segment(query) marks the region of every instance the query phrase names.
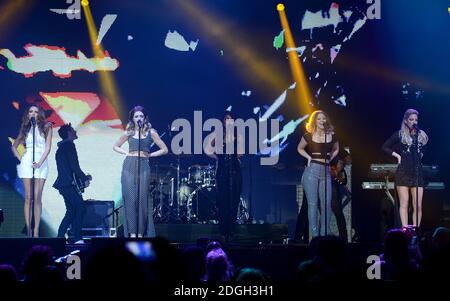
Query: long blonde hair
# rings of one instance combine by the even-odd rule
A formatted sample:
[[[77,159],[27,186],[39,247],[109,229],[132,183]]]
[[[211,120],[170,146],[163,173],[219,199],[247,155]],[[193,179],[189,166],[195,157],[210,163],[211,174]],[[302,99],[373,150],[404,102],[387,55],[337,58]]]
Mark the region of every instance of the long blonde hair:
[[[316,122],[319,114],[323,114],[324,115],[326,119],[325,128],[325,133],[327,134],[334,133],[334,127],[332,124],[331,120],[327,114],[323,111],[321,110],[317,110],[312,113],[311,114],[305,127],[307,132],[311,134],[315,133],[316,132],[317,126]]]
[[[418,118],[419,114],[417,110],[412,109],[408,109],[404,114],[400,129],[400,136],[402,144],[411,145],[413,141],[411,135],[410,136],[410,131],[406,124],[406,122],[410,116],[415,114]],[[418,141],[423,145],[427,144],[428,141],[428,137],[426,133],[422,130],[420,130],[418,134]]]

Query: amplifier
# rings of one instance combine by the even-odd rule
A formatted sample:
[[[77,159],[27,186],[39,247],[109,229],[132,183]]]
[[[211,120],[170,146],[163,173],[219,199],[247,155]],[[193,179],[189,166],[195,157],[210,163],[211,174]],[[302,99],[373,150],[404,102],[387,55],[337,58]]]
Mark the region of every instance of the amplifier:
[[[98,237],[109,236],[109,230],[112,225],[112,215],[114,208],[114,201],[88,200],[85,201],[86,209],[86,213],[83,222],[82,233],[83,237]]]

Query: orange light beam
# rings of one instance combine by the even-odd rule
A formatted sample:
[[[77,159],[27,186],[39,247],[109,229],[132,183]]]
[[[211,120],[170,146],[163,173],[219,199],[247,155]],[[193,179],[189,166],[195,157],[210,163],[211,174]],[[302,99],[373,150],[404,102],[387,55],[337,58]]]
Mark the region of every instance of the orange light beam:
[[[99,76],[100,84],[102,92],[106,95],[108,99],[116,109],[118,113],[121,118],[126,116],[124,112],[122,103],[119,91],[118,91],[116,82],[113,74],[107,71],[103,71],[99,70]],[[97,38],[97,30],[89,5],[82,5],[83,11],[86,19],[88,30],[89,36],[94,54],[97,57],[103,57],[105,53],[103,48],[101,44],[99,45],[96,44]]]
[[[292,75],[296,83],[296,93],[299,104],[300,112],[302,114],[308,114],[312,112],[310,105],[312,98],[307,79],[301,62],[296,51],[288,51],[288,57]],[[282,27],[284,30],[284,34],[287,48],[295,49],[296,48],[295,44],[286,14],[283,6],[277,5],[277,9],[279,14]]]

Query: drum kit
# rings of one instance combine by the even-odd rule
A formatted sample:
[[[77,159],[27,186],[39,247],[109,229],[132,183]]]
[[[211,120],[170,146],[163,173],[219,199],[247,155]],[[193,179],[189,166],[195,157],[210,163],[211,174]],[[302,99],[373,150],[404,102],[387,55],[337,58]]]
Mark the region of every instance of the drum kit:
[[[185,223],[218,224],[218,211],[216,203],[216,193],[215,166],[211,165],[200,165],[196,164],[188,167],[187,170],[180,167],[179,156],[176,165],[152,165],[152,171],[149,196],[153,201],[153,215],[155,223]],[[249,217],[247,203],[241,196],[237,219],[237,223],[244,223],[248,221]]]

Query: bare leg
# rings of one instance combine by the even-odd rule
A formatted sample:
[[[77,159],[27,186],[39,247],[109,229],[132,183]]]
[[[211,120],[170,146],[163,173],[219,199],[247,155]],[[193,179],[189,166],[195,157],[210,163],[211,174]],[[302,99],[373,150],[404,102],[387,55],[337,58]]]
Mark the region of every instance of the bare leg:
[[[397,190],[399,198],[400,204],[400,217],[402,225],[403,226],[407,226],[408,224],[408,209],[409,195],[409,191],[408,187],[404,186],[397,186]]]
[[[418,187],[418,207],[415,205],[417,205],[416,196],[416,188],[414,187],[415,188],[411,188],[412,197],[413,209],[413,225],[418,226],[420,226],[422,215],[422,207],[423,191],[423,187]]]
[[[43,188],[45,183],[45,179],[36,179],[35,195],[34,210],[34,217],[35,221],[34,225],[34,237],[39,237],[39,229],[42,211],[42,196]]]
[[[27,230],[27,236],[31,238],[31,212],[30,208],[31,202],[31,179],[29,178],[22,178],[25,193],[24,206],[24,214],[25,222]]]

